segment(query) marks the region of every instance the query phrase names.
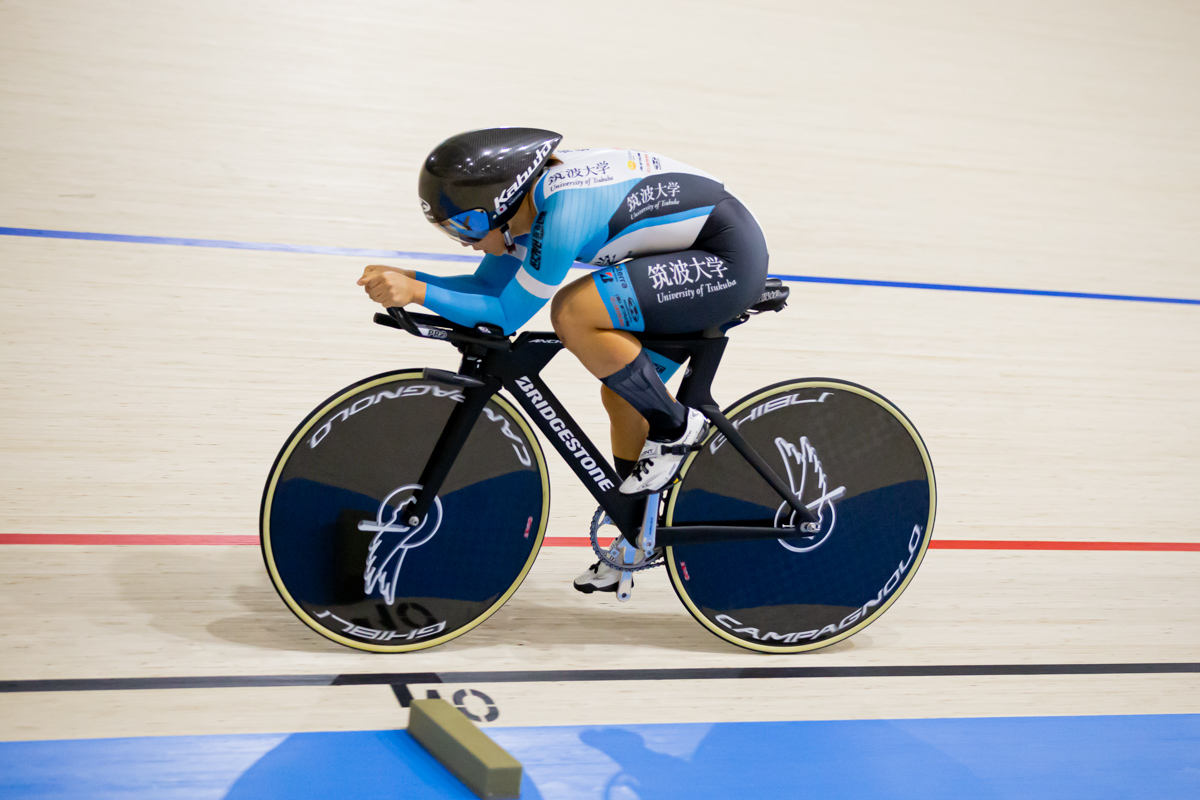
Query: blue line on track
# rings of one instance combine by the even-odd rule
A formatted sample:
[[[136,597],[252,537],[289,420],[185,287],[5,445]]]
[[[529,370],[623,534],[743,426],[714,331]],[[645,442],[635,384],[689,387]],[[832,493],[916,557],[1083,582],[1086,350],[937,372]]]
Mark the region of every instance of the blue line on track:
[[[479,263],[479,256],[361,248],[352,248],[222,240],[143,236],[6,227],[0,227],[0,235],[195,247],[377,258],[390,258],[469,263]],[[1064,298],[1169,304],[1200,305],[1199,299],[1027,289],[916,282],[890,281],[783,274],[771,274],[784,281],[826,284],[879,287]],[[591,265],[577,264],[576,269],[595,269]]]
[[[1069,298],[1195,305],[1200,305],[1200,300],[1196,299],[1061,291],[928,283],[786,275],[771,275],[783,280],[816,283],[934,290]]]
[[[333,247],[222,240],[143,236],[18,228],[0,227],[0,235],[129,243],[261,251],[266,251],[376,258],[397,258],[477,263],[481,260],[478,256],[397,251],[377,249]]]

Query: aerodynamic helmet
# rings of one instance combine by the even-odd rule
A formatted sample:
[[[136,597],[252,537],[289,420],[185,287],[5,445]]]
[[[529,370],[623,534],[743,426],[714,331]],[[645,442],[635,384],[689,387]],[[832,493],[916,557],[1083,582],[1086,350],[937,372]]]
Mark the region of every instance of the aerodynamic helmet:
[[[492,230],[503,229],[507,246],[512,247],[507,225],[562,138],[560,134],[541,129],[513,127],[473,130],[450,137],[433,149],[421,167],[418,189],[422,207],[427,219],[456,241],[468,243],[480,241]]]

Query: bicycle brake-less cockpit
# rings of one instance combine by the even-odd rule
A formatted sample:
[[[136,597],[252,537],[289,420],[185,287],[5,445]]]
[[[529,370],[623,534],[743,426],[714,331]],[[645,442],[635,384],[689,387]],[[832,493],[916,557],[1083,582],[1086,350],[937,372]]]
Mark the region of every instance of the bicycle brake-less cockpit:
[[[463,634],[495,612],[523,581],[543,541],[549,513],[549,482],[543,453],[528,421],[501,390],[515,400],[600,504],[590,531],[597,554],[623,573],[618,596],[628,599],[634,572],[666,563],[671,582],[690,613],[709,630],[736,645],[768,652],[796,652],[823,647],[850,636],[878,617],[906,587],[928,547],[935,511],[935,476],[923,442],[905,416],[880,395],[853,383],[826,379],[787,380],[753,392],[721,412],[710,391],[732,328],[763,311],[783,309],[789,290],[773,279],[756,306],[723,327],[687,336],[639,336],[646,348],[688,368],[678,392],[679,401],[704,413],[713,427],[687,458],[677,483],[646,499],[621,495],[615,471],[539,376],[563,345],[553,333],[524,332],[513,340],[487,325],[466,328],[439,317],[391,309],[376,322],[457,346],[463,357],[458,371],[411,369],[383,373],[350,386],[315,409],[292,434],[271,470],[261,506],[263,555],[275,586],[292,611],[321,635],[354,648],[392,653],[429,647]],[[629,544],[609,555],[599,550],[598,529],[613,525]]]

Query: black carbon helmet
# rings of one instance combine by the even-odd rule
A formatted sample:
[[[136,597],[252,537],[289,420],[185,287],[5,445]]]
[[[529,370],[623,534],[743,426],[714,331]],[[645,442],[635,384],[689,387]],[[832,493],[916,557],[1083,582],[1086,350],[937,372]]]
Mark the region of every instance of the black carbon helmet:
[[[420,171],[418,189],[422,207],[427,219],[456,240],[465,242],[478,241],[490,231],[504,226],[516,213],[547,160],[562,139],[560,134],[541,129],[513,127],[475,130],[452,136],[436,146],[426,159]]]

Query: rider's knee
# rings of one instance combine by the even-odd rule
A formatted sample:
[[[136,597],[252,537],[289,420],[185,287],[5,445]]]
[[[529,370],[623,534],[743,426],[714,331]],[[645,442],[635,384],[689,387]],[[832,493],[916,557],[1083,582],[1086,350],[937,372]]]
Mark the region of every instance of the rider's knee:
[[[606,384],[600,383],[600,391],[602,403],[610,417],[617,415],[623,412],[628,403],[613,391]]]
[[[572,304],[572,293],[568,291],[560,291],[552,298],[550,313],[552,327],[561,340],[567,345],[565,335],[569,332],[572,315],[571,310]]]

